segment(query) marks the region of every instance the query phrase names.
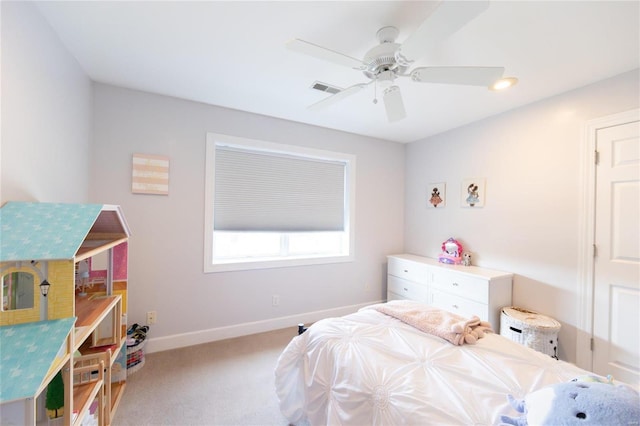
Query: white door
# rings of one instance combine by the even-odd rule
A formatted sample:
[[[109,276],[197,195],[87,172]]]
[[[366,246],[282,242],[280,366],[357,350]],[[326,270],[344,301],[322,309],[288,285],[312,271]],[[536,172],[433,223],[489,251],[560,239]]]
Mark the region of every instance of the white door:
[[[596,254],[594,262],[593,335],[593,369],[595,373],[603,375],[611,374],[616,379],[640,387],[640,122],[634,121],[597,130],[596,144],[599,160],[596,167],[595,234]]]

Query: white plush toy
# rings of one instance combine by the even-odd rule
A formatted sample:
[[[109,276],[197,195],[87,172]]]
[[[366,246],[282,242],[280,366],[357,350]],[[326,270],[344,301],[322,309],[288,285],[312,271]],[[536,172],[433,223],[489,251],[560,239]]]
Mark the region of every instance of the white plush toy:
[[[502,415],[501,420],[503,425],[531,426],[536,425],[563,426],[602,426],[637,425],[640,421],[640,397],[634,389],[622,384],[614,384],[611,378],[603,378],[596,376],[583,376],[568,382],[548,386],[528,394],[523,400],[516,400],[510,394],[508,398],[511,406],[522,415],[518,417]]]

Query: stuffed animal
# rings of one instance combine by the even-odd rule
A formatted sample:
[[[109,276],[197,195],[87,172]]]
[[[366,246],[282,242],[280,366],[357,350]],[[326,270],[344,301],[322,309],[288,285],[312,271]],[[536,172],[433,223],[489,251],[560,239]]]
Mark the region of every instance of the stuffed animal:
[[[469,252],[464,252],[463,255],[463,265],[466,266],[471,266],[471,253]]]
[[[534,425],[551,425],[556,426],[569,425],[625,425],[640,424],[640,396],[637,391],[625,385],[615,384],[609,375],[606,379],[591,375],[579,377],[569,382],[551,385],[530,393],[522,400],[517,400],[508,394],[508,399],[512,407],[522,415],[518,417],[501,416],[502,424],[521,426]]]

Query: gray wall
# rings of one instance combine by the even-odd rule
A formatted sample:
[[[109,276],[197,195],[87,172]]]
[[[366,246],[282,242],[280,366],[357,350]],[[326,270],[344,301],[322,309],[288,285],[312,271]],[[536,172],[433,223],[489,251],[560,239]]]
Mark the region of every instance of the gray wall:
[[[30,2],[1,2],[2,57],[1,88],[1,156],[0,203],[12,200],[27,201],[86,202],[88,198],[89,184],[88,178],[91,131],[91,83],[76,61],[61,44],[57,36]]]
[[[441,242],[452,236],[460,239],[465,249],[472,252],[474,264],[515,273],[513,304],[551,315],[562,323],[560,334],[560,358],[576,361],[577,296],[581,283],[577,282],[580,180],[580,144],[584,142],[584,126],[587,120],[639,107],[639,71],[634,71],[408,145],[406,151],[405,251],[432,257],[439,255]],[[472,177],[486,177],[486,205],[479,209],[461,208],[460,203],[461,180]],[[428,208],[426,201],[428,183],[446,182],[446,208]]]
[[[308,321],[337,312],[333,310],[385,299],[385,255],[403,250],[404,180],[404,145],[222,108],[100,84],[94,84],[94,134],[91,175],[92,201],[122,205],[133,233],[130,243],[130,322],[144,323],[146,311],[157,310],[158,322],[152,329],[151,351],[217,338],[275,327],[296,325],[296,320]],[[355,262],[234,272],[203,273],[205,145],[207,131],[352,154],[356,156],[356,237]],[[131,194],[131,157],[133,153],[167,155],[170,159],[169,196]],[[272,307],[272,295],[280,295],[280,306]]]

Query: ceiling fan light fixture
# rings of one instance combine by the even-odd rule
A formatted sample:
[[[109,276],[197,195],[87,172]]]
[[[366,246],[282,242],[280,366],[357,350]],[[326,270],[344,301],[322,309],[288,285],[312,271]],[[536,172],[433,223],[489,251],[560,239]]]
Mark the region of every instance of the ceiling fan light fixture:
[[[517,84],[518,80],[517,78],[513,77],[505,77],[498,80],[490,86],[489,85],[489,90],[496,91],[501,91],[511,87]]]
[[[384,99],[385,108],[388,120],[391,123],[399,121],[406,117],[406,113],[399,86],[394,85],[384,90],[383,101]]]
[[[394,83],[395,75],[392,71],[386,71],[379,73],[376,78],[377,82],[377,83],[382,89],[386,89],[390,88],[393,84]]]
[[[333,94],[307,107],[311,110],[316,110],[333,104],[360,91],[370,84],[374,84],[374,96],[373,103],[376,104],[378,90],[382,91],[385,108],[389,122],[399,121],[407,117],[399,86],[394,85],[396,78],[410,77],[413,82],[487,87],[491,90],[501,90],[516,84],[517,79],[512,77],[499,80],[504,74],[504,66],[437,66],[419,67],[410,71],[409,66],[422,57],[432,48],[457,31],[485,10],[489,4],[489,0],[461,1],[441,1],[436,8],[402,44],[395,43],[400,31],[395,27],[389,26],[380,28],[376,34],[379,44],[369,49],[361,60],[321,46],[299,39],[294,39],[286,44],[288,49],[320,59],[361,71],[369,81],[351,86],[334,92],[329,91],[329,85],[322,83],[314,85],[314,89]]]

